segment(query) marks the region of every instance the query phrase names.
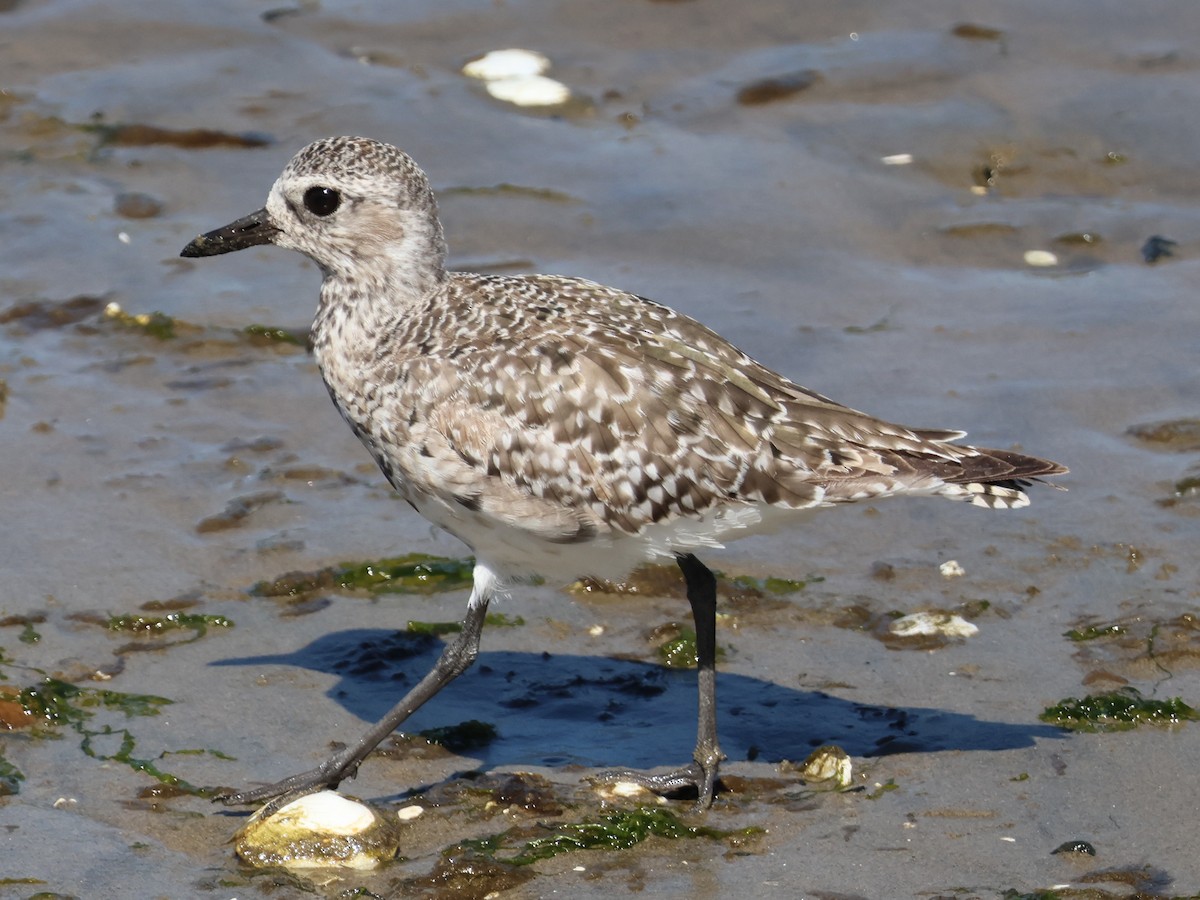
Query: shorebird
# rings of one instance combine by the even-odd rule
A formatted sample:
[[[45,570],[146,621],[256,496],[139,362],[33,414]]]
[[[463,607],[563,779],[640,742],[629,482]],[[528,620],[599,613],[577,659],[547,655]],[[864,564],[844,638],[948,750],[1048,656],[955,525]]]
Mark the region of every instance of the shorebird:
[[[789,525],[822,508],[904,494],[945,497],[992,509],[1025,507],[1027,483],[1068,471],[1060,464],[1020,453],[958,444],[965,432],[901,427],[838,404],[768,369],[692,318],[644,298],[579,278],[544,275],[498,276],[447,271],[444,235],[427,175],[394,146],[360,137],[335,137],[314,142],[295,154],[271,189],[265,207],[188,243],[182,256],[206,257],[266,244],[303,252],[324,274],[310,342],[333,402],[401,497],[426,518],[461,539],[475,554],[472,588],[461,630],[427,675],[361,738],[316,768],[273,784],[222,795],[226,803],[283,802],[356,776],[360,763],[380,742],[475,660],[488,604],[499,587],[536,575],[566,581],[589,575],[616,580],[646,561],[675,560],[683,574],[697,634],[699,698],[697,741],[692,761],[667,774],[611,773],[665,794],[695,789],[700,807],[712,804],[720,760],[715,701],[715,577],[695,554],[744,536]]]

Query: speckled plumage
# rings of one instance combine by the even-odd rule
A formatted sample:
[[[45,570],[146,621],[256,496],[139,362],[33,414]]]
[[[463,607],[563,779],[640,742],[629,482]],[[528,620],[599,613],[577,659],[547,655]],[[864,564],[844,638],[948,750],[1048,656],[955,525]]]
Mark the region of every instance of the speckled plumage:
[[[444,271],[445,247],[429,182],[407,155],[392,147],[358,138],[336,138],[311,144],[295,157],[272,190],[267,209],[283,234],[275,242],[310,255],[326,273],[313,334],[314,349],[333,399],[398,491],[423,514],[462,539],[501,576],[618,577],[641,561],[713,545],[787,521],[780,513],[905,493],[942,495],[996,508],[1028,502],[1016,481],[1056,473],[1059,465],[1004,451],[985,451],[950,443],[962,433],[906,429],[840,406],[767,369],[697,322],[649,300],[580,279],[551,276],[489,276]],[[332,186],[342,193],[343,207],[326,220],[307,212],[298,198],[313,185]]]
[[[543,275],[493,276],[445,271],[445,242],[429,180],[406,154],[388,145],[361,138],[330,138],[301,149],[274,184],[264,210],[193,241],[184,254],[201,257],[268,241],[309,255],[325,273],[311,342],[333,401],[399,493],[423,515],[465,541],[479,564],[470,608],[485,607],[497,581],[537,574],[564,581],[588,574],[616,579],[644,560],[676,558],[684,569],[699,630],[708,573],[691,552],[794,520],[813,509],[901,494],[936,495],[996,508],[1023,506],[1025,482],[1066,471],[1056,463],[1021,454],[955,444],[962,432],[902,428],[837,404],[766,368],[696,321],[652,301],[581,279]],[[714,731],[704,739],[704,691],[697,758],[710,797],[719,755]]]

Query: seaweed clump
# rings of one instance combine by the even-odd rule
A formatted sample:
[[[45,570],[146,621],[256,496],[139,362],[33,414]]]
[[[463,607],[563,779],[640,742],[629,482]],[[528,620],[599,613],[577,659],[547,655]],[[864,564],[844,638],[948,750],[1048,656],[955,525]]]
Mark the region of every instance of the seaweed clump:
[[[1068,698],[1046,709],[1040,716],[1040,720],[1075,731],[1094,732],[1105,732],[1129,730],[1146,724],[1172,726],[1200,718],[1200,713],[1178,697],[1162,700],[1144,697],[1136,688],[1126,686],[1110,692],[1078,698]]]

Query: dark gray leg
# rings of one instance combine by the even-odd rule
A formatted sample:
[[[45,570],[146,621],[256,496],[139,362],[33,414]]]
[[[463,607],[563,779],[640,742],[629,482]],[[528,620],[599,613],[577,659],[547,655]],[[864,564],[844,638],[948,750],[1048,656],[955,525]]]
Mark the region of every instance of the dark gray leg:
[[[692,554],[676,558],[684,575],[697,638],[698,682],[698,727],[694,760],[701,770],[704,778],[698,786],[698,802],[703,808],[711,805],[715,791],[715,783],[720,762],[725,758],[719,747],[716,716],[716,579],[712,572]]]
[[[697,806],[702,809],[711,806],[720,762],[725,758],[719,747],[716,722],[715,681],[716,636],[715,632],[716,610],[716,579],[712,572],[692,554],[681,554],[675,558],[685,578],[688,599],[691,606],[696,634],[698,669],[698,715],[697,742],[692,762],[675,771],[653,775],[629,771],[613,771],[601,773],[601,779],[613,781],[631,781],[658,793],[670,793],[687,788],[695,788],[698,795]]]
[[[215,799],[228,805],[250,804],[270,799],[262,814],[267,816],[293,800],[322,789],[334,789],[341,781],[355,777],[361,762],[389,735],[415,711],[434,696],[447,684],[471,666],[477,656],[480,637],[490,597],[490,589],[473,595],[459,635],[444,650],[431,671],[375,725],[360,738],[313,770],[295,775],[271,785],[218,795]]]

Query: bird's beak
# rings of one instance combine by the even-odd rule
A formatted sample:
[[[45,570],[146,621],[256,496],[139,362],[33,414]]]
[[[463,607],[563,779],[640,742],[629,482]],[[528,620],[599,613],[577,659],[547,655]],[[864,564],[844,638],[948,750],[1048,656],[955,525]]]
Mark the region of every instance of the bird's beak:
[[[218,255],[272,242],[280,229],[272,223],[266,209],[263,208],[220,228],[196,237],[179,254],[184,257],[205,257]]]

